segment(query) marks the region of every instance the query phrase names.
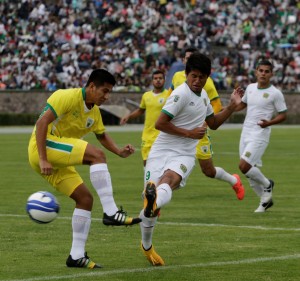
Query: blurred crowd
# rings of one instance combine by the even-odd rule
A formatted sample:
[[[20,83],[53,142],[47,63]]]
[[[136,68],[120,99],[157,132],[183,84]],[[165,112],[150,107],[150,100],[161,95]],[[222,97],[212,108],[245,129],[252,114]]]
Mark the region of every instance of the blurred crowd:
[[[222,0],[218,1],[192,0],[188,1],[178,0],[169,1],[165,0],[150,1],[140,0],[59,0],[55,1],[39,0],[0,0],[0,89],[20,89],[25,90],[44,89],[53,91],[59,88],[78,87],[84,86],[92,69],[97,68],[105,68],[114,74],[117,80],[114,91],[144,91],[151,87],[151,73],[156,69],[164,70],[168,74],[166,88],[174,71],[182,69],[181,59],[183,50],[187,47],[194,46],[211,57],[213,62],[212,77],[218,89],[224,90],[231,89],[238,85],[244,87],[254,79],[254,68],[257,60],[263,57],[270,58],[274,65],[273,84],[285,92],[292,91],[300,93],[300,0]]]

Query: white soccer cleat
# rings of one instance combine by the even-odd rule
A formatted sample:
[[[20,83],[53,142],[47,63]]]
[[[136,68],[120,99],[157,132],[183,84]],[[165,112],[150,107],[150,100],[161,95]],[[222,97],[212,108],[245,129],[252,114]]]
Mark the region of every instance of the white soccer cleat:
[[[270,183],[269,187],[265,188],[263,193],[261,197],[260,205],[259,206],[254,212],[257,213],[262,213],[266,211],[266,210],[274,205],[274,203],[272,199],[272,193],[274,186],[274,181],[269,179]]]

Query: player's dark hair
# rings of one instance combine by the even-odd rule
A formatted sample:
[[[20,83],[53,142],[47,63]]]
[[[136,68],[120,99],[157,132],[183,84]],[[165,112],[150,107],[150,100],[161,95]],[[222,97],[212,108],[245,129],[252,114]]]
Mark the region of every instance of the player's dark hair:
[[[111,84],[113,87],[116,83],[116,81],[114,77],[111,73],[104,69],[96,69],[92,71],[86,84],[86,88],[92,81],[94,83],[96,87],[102,86],[105,83]]]
[[[158,74],[162,74],[165,79],[165,75],[164,71],[160,70],[155,70],[152,74],[152,80],[154,76],[154,75]]]
[[[198,49],[194,47],[187,47],[182,54],[183,59],[184,58],[186,54],[187,53],[191,53],[198,52]]]
[[[269,60],[265,59],[261,59],[257,62],[256,66],[256,70],[259,66],[263,65],[268,66],[270,66],[272,72],[273,70],[273,65]]]
[[[198,52],[195,52],[188,58],[185,69],[186,74],[188,74],[193,70],[197,70],[204,74],[206,74],[208,77],[211,73],[211,60],[205,55]]]

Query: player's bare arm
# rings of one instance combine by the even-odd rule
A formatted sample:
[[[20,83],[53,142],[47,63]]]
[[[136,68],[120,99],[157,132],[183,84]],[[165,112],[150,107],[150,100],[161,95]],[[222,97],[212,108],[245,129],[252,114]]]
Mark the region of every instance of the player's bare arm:
[[[120,125],[124,125],[129,119],[134,119],[144,114],[145,110],[146,109],[139,108],[135,110],[134,111],[127,115],[122,118],[121,117],[120,124]]]
[[[285,112],[281,112],[283,113],[280,113],[272,119],[271,120],[267,120],[263,119],[258,122],[258,125],[260,125],[260,127],[265,128],[269,126],[270,126],[281,123],[282,122],[286,119],[287,115],[287,113]]]
[[[110,134],[104,132],[103,134],[96,134],[96,136],[99,141],[106,149],[119,156],[123,158],[126,158],[135,152],[135,148],[130,144],[125,145],[123,148],[119,148],[112,138],[108,135]]]
[[[55,120],[55,116],[52,111],[49,109],[37,120],[36,125],[36,139],[39,156],[39,164],[41,169],[41,173],[47,175],[53,174],[52,173],[53,169],[52,164],[48,162],[47,158],[46,147],[46,138],[48,127],[49,124]]]
[[[210,129],[216,130],[221,125],[226,121],[241,103],[241,99],[243,91],[241,88],[236,88],[231,95],[229,105],[225,107],[222,111],[215,115],[209,116],[206,120],[206,122]]]
[[[206,128],[204,124],[202,127],[197,127],[191,130],[189,130],[182,128],[177,127],[172,123],[171,122],[171,117],[166,114],[162,112],[159,117],[155,125],[156,129],[164,132],[170,134],[189,138],[196,139],[202,139],[206,131]]]

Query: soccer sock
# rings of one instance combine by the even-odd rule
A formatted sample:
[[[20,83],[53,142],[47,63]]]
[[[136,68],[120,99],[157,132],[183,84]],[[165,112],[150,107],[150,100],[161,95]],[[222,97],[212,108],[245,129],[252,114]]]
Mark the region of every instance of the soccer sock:
[[[261,197],[263,193],[264,189],[262,185],[256,181],[250,178],[247,178],[250,186],[254,191],[257,195],[259,197]]]
[[[258,182],[258,184],[263,186],[264,187],[268,187],[270,185],[270,181],[266,178],[260,170],[260,169],[256,167],[252,167],[245,175],[249,178]]]
[[[142,244],[144,249],[147,250],[152,246],[152,240],[154,228],[155,225],[158,217],[154,217],[148,218],[144,216],[144,209],[140,212],[140,216],[139,216],[142,220],[142,222],[140,224],[141,233],[142,237]]]
[[[72,259],[76,260],[85,256],[85,245],[88,237],[91,221],[91,212],[86,210],[80,209],[75,208],[73,213],[72,220],[73,237],[72,246],[70,253],[72,257]]]
[[[237,183],[237,179],[233,176],[224,170],[223,168],[219,167],[215,167],[216,171],[216,174],[214,178],[219,180],[227,182],[232,186],[236,184]]]
[[[114,215],[118,210],[113,197],[113,193],[111,179],[106,163],[100,163],[102,164],[98,164],[92,165],[90,167],[90,178],[91,182],[97,193],[100,199],[103,208],[103,212],[110,216]]]
[[[161,208],[162,207],[168,203],[169,203],[172,197],[172,190],[170,186],[168,184],[164,183],[162,184],[160,184],[157,188],[157,197],[156,202],[157,208]]]

